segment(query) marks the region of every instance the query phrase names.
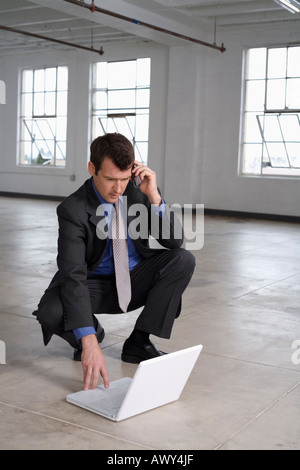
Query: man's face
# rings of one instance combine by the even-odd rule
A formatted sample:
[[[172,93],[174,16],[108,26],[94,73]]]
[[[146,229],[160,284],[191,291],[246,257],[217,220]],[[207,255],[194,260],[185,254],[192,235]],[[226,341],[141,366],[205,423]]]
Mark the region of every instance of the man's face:
[[[96,176],[95,172],[95,168],[92,162],[89,162],[88,168],[89,172],[93,177],[94,184],[97,190],[102,197],[109,203],[116,203],[119,198],[125,191],[132,174],[132,167],[131,167],[124,171],[115,166],[111,159],[107,156],[103,161],[101,168]]]

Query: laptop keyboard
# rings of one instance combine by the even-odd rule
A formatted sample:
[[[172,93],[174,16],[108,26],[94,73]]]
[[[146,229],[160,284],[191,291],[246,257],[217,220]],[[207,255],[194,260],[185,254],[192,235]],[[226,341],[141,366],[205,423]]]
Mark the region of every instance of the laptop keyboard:
[[[99,401],[99,405],[101,408],[102,412],[112,413],[114,414],[118,412],[121,406],[123,401],[126,394],[122,393],[114,394],[109,394],[109,396],[104,398],[105,397],[101,397],[101,401]]]
[[[94,412],[115,419],[125,398],[132,380],[131,378],[123,378],[110,383],[110,387],[106,390],[103,385],[98,386],[95,390],[83,391],[71,394],[66,399],[72,403]]]

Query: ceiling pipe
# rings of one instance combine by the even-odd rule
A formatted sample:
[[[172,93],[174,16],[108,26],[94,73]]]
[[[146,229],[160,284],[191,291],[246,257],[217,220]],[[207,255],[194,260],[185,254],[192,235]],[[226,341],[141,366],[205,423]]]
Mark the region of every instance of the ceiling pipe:
[[[94,49],[93,47],[91,48],[84,46],[60,40],[37,34],[28,32],[10,27],[6,26],[0,25],[0,30],[3,30],[35,38],[64,45],[71,47],[82,49],[87,51],[96,53],[102,55],[104,54],[103,47],[99,50]]]
[[[204,46],[218,50],[224,53],[226,50],[223,43],[222,46],[218,46],[214,43],[212,44],[187,36],[166,29],[132,18],[116,13],[100,8],[95,5],[94,1],[90,4],[85,3],[83,0],[63,0],[66,2],[89,9],[92,13],[97,12],[123,20],[141,26],[166,34],[191,42]]]

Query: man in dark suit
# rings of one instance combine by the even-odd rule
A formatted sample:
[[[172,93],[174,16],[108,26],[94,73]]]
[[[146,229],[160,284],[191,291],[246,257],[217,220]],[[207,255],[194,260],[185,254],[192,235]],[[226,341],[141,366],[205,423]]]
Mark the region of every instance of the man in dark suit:
[[[54,334],[60,336],[74,348],[74,360],[81,360],[84,373],[84,388],[96,387],[101,373],[105,387],[110,386],[103,353],[99,345],[104,339],[104,330],[95,315],[102,313],[120,313],[144,307],[129,338],[123,344],[122,361],[136,363],[162,355],[149,338],[150,334],[165,338],[170,338],[174,320],[180,315],[182,295],[194,272],[195,260],[192,254],[181,247],[183,242],[183,228],[178,229],[178,219],[162,199],[157,185],[155,172],[135,160],[133,146],[125,137],[119,134],[107,134],[93,141],[91,145],[91,156],[88,167],[91,177],[78,190],[63,201],[57,208],[59,228],[57,265],[58,270],[34,313],[41,325],[45,346]],[[119,288],[119,260],[112,230],[117,211],[116,206],[121,212],[120,223],[124,225],[126,233],[120,253],[128,273],[125,288]],[[155,236],[162,248],[150,247],[149,235]],[[133,184],[138,178],[140,187]],[[127,299],[123,307],[124,294]],[[121,236],[114,236],[120,242]]]

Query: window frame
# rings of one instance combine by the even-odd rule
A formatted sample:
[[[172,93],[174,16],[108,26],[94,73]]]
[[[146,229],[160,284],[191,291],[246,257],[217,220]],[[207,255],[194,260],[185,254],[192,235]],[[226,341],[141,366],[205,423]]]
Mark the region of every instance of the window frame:
[[[69,67],[64,64],[55,65],[24,67],[20,70],[20,86],[19,121],[17,166],[23,168],[51,168],[51,170],[65,170],[67,166],[68,123],[69,87]],[[47,89],[46,84],[46,77],[47,71],[55,68],[55,86],[51,89]],[[40,89],[35,86],[36,74],[41,71],[43,72],[44,82]],[[43,112],[36,112],[35,103],[38,93],[43,100]],[[26,72],[32,75],[31,84],[27,90],[24,84]],[[48,151],[49,157],[44,159],[42,153],[43,147],[39,149],[38,144],[42,142]],[[52,95],[52,110],[48,111],[46,102],[48,93]],[[26,152],[25,147],[27,143],[30,148],[30,161],[26,162],[25,157]],[[58,87],[58,81],[59,73],[66,74],[63,78],[63,86]],[[33,146],[36,146],[36,152],[41,159],[39,164],[34,157]],[[30,111],[26,110],[25,105],[26,95],[29,99],[30,105]],[[58,108],[60,108],[59,97],[63,98],[63,110]],[[43,132],[47,132],[52,138],[45,138]],[[40,138],[35,138],[34,130],[36,130]],[[59,158],[57,154],[58,150],[63,158]],[[65,164],[56,164],[60,161]],[[44,126],[43,130],[40,128]]]
[[[288,81],[292,79],[296,79],[300,80],[300,70],[297,75],[289,76],[288,71],[288,59],[291,48],[300,48],[300,44],[290,44],[286,45],[249,47],[244,50],[243,73],[242,101],[240,137],[239,176],[265,178],[272,177],[300,179],[300,158],[297,152],[296,161],[296,165],[291,165],[289,150],[293,144],[300,146],[300,107],[287,107],[287,89]],[[297,116],[299,126],[299,138],[289,141],[282,132],[280,124],[279,125],[282,139],[274,142],[265,139],[264,130],[260,124],[260,119],[263,118],[264,122],[271,117],[277,118],[278,123],[282,116],[287,117]],[[270,61],[269,63],[270,51],[279,49],[286,49],[286,54],[285,75],[280,77],[269,77]],[[284,80],[284,107],[280,108],[270,107],[268,101],[268,93],[270,89],[270,83],[276,80]],[[261,67],[261,72],[264,71],[264,76],[259,75],[255,76],[249,74],[249,70],[250,54],[252,50],[265,50],[265,67]],[[260,82],[264,88],[264,104],[260,103],[260,108],[252,109],[248,105],[248,93],[250,86],[250,82],[258,84]],[[272,159],[269,155],[268,144],[281,144],[286,154],[286,160],[289,161],[289,166],[272,165]],[[260,155],[256,160],[256,171],[251,171],[247,170],[246,154],[252,145],[261,146]],[[254,119],[255,116],[257,123],[257,132],[261,137],[255,141],[253,136],[247,139],[247,133],[251,127],[247,127],[247,119]]]
[[[120,60],[100,61],[91,64],[91,115],[91,124],[90,128],[91,140],[108,132],[121,132],[131,141],[134,147],[136,155],[136,159],[147,164],[149,149],[149,141],[151,98],[151,73],[152,61],[151,56]],[[108,71],[109,66],[118,64],[135,62],[135,82],[134,86],[127,83],[122,87],[116,85],[111,87],[107,76],[106,79],[106,86],[97,86],[98,81],[97,80],[97,66],[101,67],[106,65]],[[132,101],[136,104],[122,107],[109,107],[109,98],[118,93],[122,94],[122,92],[126,92],[132,96]],[[138,84],[138,61],[148,61],[149,65],[149,80],[148,84]],[[142,121],[144,115],[147,129],[146,134],[147,139],[139,139],[137,133],[137,126],[138,120]],[[107,105],[99,108],[95,107],[96,95],[101,93],[106,95],[106,101]],[[138,106],[138,94],[143,92],[144,90],[147,96],[148,106]],[[101,123],[101,119],[106,120],[106,126]],[[98,126],[99,132],[95,132]],[[125,132],[119,129],[125,129]],[[143,151],[141,147],[144,147]],[[98,119],[99,125],[97,124]]]

